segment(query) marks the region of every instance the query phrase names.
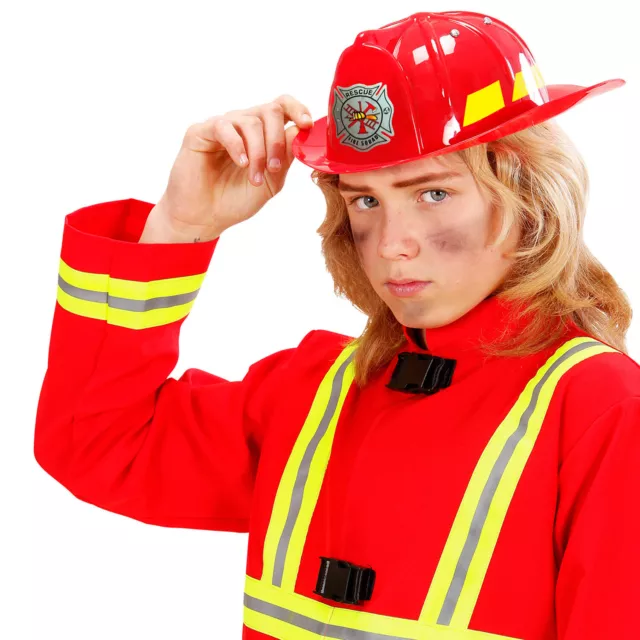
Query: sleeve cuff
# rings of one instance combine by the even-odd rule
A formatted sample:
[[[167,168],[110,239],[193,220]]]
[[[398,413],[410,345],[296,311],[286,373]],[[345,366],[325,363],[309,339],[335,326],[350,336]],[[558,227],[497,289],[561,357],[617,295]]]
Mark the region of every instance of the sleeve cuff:
[[[82,208],[66,216],[62,244],[61,259],[70,266],[85,272],[108,274],[114,278],[147,281],[206,273],[219,237],[207,242],[166,244],[138,243],[148,216],[154,204],[132,198],[90,205]]]
[[[170,324],[183,319],[188,315],[206,274],[218,239],[196,243],[137,243],[147,218],[154,205],[143,201],[130,199],[97,204],[82,208],[66,216],[62,244],[57,299],[61,307],[75,315],[90,318],[130,329],[146,329]]]

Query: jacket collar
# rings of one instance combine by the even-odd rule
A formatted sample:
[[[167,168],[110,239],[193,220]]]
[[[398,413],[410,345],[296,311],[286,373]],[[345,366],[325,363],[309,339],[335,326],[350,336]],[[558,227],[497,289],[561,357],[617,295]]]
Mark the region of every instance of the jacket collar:
[[[480,353],[480,343],[510,337],[528,322],[530,314],[517,319],[516,312],[520,310],[518,304],[504,299],[493,293],[457,319],[440,327],[423,329],[403,326],[403,330],[407,343],[400,350],[430,354],[459,361],[476,358]]]

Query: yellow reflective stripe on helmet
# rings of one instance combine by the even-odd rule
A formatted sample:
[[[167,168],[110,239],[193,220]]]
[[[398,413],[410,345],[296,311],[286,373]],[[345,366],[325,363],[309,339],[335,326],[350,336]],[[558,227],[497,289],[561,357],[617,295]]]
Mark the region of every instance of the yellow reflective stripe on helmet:
[[[499,80],[475,92],[468,94],[465,107],[463,126],[472,124],[496,112],[505,106],[500,82]]]
[[[504,420],[495,432],[478,462],[459,508],[429,590],[420,618],[424,623],[450,625],[455,628],[464,628],[468,626],[513,494],[538,436],[554,391],[563,374],[576,364],[595,355],[616,350],[588,337],[580,337],[568,341],[559,347],[529,382]]]
[[[519,640],[504,636],[466,629],[455,629],[451,627],[426,624],[417,620],[389,616],[346,608],[334,607],[328,604],[296,593],[290,592],[247,575],[245,583],[244,610],[243,622],[247,627],[282,640],[319,640],[327,638],[336,638],[354,640]]]
[[[57,299],[60,305],[68,311],[74,314],[105,321],[110,324],[136,329],[141,329],[171,323],[184,317],[189,313],[206,273],[188,276],[148,281],[137,281],[112,278],[109,274],[85,272],[74,269],[60,259]]]
[[[324,377],[319,387],[308,415],[292,449],[277,490],[263,549],[263,569],[262,580],[293,593],[309,526],[318,498],[331,452],[337,421],[355,373],[353,361],[356,345],[350,342],[343,350]]]
[[[544,87],[545,83],[537,65],[529,66],[523,62],[523,67],[521,71],[517,72],[514,78],[514,84],[512,98],[513,102],[525,96],[537,97],[538,89]]]

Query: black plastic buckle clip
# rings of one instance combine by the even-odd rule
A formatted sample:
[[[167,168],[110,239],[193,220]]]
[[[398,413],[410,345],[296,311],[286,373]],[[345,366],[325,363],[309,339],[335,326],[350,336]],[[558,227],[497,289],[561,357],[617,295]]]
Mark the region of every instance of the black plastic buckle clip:
[[[431,395],[450,385],[457,360],[444,358],[430,354],[423,354],[415,352],[403,352],[398,355],[398,361],[390,381],[386,386],[391,389],[410,393]]]
[[[371,568],[361,567],[346,561],[321,556],[321,563],[315,593],[331,600],[351,604],[361,604],[361,600],[370,600],[375,580],[375,571]]]

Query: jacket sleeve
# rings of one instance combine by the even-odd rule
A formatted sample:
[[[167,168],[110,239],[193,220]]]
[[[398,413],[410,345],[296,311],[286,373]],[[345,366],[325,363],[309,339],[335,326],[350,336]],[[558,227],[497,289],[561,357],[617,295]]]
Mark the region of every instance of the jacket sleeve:
[[[34,438],[34,455],[39,465],[80,500],[146,523],[164,526],[242,532],[249,531],[250,505],[266,414],[295,348],[277,352],[251,365],[243,380],[230,381],[198,369],[188,369],[179,379],[167,378],[177,363],[180,329],[193,304],[218,240],[191,244],[141,244],[137,242],[153,204],[131,199],[91,205],[68,215],[65,220],[57,292],[46,371],[38,402]]]
[[[560,560],[556,588],[556,612],[558,640],[601,640],[605,638],[631,639],[638,637],[638,625],[635,614],[640,598],[640,396],[632,396],[617,402],[593,422],[574,445],[562,463],[559,475],[560,489],[556,522],[556,546]]]

